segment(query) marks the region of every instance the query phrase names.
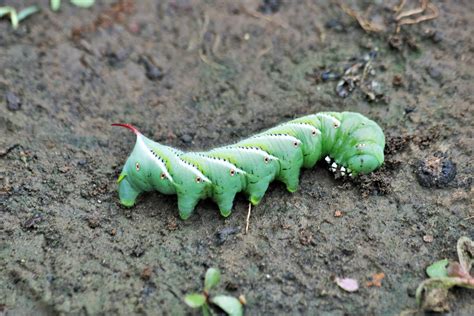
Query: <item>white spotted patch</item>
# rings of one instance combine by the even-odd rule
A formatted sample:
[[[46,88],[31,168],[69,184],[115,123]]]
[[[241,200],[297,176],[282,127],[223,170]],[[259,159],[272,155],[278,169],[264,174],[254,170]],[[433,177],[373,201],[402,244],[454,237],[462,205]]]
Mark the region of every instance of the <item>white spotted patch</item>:
[[[212,163],[218,164],[225,167],[238,173],[246,174],[246,172],[233,164],[224,159],[216,158],[203,155],[199,155],[203,158]]]
[[[321,131],[312,125],[308,123],[300,122],[302,123],[293,123],[289,122],[291,123],[286,123],[280,126],[291,126],[300,128],[304,128],[308,130],[312,135],[316,136],[321,134]],[[280,127],[279,125],[278,127]]]
[[[250,138],[251,139],[263,139],[261,140],[269,139],[269,140],[273,139],[277,139],[286,141],[291,142],[295,144],[297,144],[297,146],[301,144],[301,141],[298,139],[290,135],[286,134],[267,134],[263,135],[257,135]]]
[[[331,120],[334,128],[336,128],[340,127],[341,123],[339,120],[332,116],[324,113],[319,113],[315,115],[318,117],[322,117]]]
[[[137,137],[137,142],[140,148],[144,152],[152,159],[152,161],[156,163],[161,170],[165,177],[169,179],[169,180],[173,182],[173,180],[167,169],[166,165],[163,159],[162,159],[153,153],[151,149],[146,145],[143,139],[143,135],[139,134]]]
[[[203,181],[210,183],[212,183],[198,168],[194,166],[190,163],[178,157],[177,162],[183,167],[188,170],[196,176],[196,179],[199,178]]]
[[[239,153],[244,152],[242,151],[252,153],[259,155],[263,158],[269,157],[268,158],[268,159],[277,161],[280,160],[276,157],[257,147],[247,146],[236,146],[234,147],[224,147],[223,149],[230,151],[235,151]],[[217,149],[215,150],[217,151],[221,148]],[[211,153],[212,155],[212,150]]]

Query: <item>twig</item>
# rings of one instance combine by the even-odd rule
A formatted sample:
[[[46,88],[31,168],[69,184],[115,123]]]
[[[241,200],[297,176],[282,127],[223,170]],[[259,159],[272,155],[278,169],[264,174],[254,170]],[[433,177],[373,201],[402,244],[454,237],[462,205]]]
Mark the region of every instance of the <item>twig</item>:
[[[405,5],[406,1],[407,0],[400,0],[399,4],[397,6],[393,7],[393,12],[394,10],[396,14],[397,13],[400,12],[404,5]]]
[[[423,13],[426,9],[428,4],[428,0],[421,0],[421,4],[419,8],[414,9],[405,11],[400,13],[400,14],[395,17],[395,20],[398,21],[403,18],[406,17],[407,17],[421,13]]]
[[[226,67],[215,62],[211,60],[204,54],[204,50],[203,49],[199,49],[199,56],[204,63],[214,68],[219,69],[225,69]]]
[[[358,12],[352,9],[341,3],[339,5],[344,12],[348,15],[355,19],[363,30],[367,32],[379,32],[383,31],[383,27],[382,27],[371,22],[366,18],[364,17]]]
[[[262,19],[272,24],[274,24],[285,29],[288,29],[289,27],[287,24],[281,21],[278,21],[262,14],[252,10],[246,8],[245,6],[241,5],[241,8],[244,13],[258,19]]]
[[[439,11],[437,7],[430,3],[428,3],[426,8],[432,11],[432,13],[430,14],[424,15],[419,17],[415,19],[407,18],[400,20],[397,25],[396,33],[399,33],[402,24],[403,25],[418,24],[418,23],[429,20],[437,18],[439,15]]]
[[[251,203],[249,203],[248,212],[246,220],[246,225],[245,234],[247,234],[249,229],[250,220],[251,212]]]

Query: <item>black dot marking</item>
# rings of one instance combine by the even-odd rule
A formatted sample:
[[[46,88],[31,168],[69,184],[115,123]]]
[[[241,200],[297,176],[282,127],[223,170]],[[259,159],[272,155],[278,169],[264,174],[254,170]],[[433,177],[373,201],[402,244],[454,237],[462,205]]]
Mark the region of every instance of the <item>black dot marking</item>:
[[[135,166],[136,167],[136,171],[140,171],[140,164],[137,162]]]
[[[298,142],[295,142],[293,143],[294,147],[298,147]]]
[[[232,169],[230,171],[230,175],[233,176],[234,176],[236,172],[234,171],[236,170]]]
[[[162,172],[160,177],[163,181],[166,177],[167,176],[163,173]]]
[[[198,183],[202,183],[200,182],[202,181],[200,177],[196,177],[195,181]]]
[[[264,160],[265,163],[268,164],[270,160],[269,157],[265,157]]]

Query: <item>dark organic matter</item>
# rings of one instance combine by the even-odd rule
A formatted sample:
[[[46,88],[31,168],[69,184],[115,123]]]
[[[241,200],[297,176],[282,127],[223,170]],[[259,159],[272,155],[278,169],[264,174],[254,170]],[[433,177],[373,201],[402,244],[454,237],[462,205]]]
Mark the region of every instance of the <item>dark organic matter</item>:
[[[423,160],[419,160],[416,165],[415,170],[418,182],[423,186],[429,188],[434,187],[438,187],[440,188],[445,187],[455,178],[456,174],[456,164],[445,155],[440,153],[438,153]]]

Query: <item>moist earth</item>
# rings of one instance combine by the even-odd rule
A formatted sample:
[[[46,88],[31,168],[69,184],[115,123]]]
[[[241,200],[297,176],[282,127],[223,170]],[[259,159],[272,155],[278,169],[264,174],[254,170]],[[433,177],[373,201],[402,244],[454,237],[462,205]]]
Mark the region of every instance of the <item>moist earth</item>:
[[[349,1],[341,6],[332,1],[98,1],[91,9],[80,9],[63,0],[60,12],[51,12],[46,1],[38,1],[43,11],[25,19],[15,31],[7,19],[0,20],[0,212],[1,220],[0,273],[0,311],[12,315],[37,314],[187,314],[192,312],[181,300],[186,293],[200,291],[206,268],[215,267],[222,271],[223,281],[217,292],[245,296],[247,315],[329,314],[338,315],[416,313],[415,288],[425,277],[425,267],[442,258],[456,259],[456,241],[462,236],[474,237],[472,199],[473,99],[474,1],[431,1],[440,13],[435,19],[402,26],[397,34],[393,8],[399,1]],[[353,180],[334,177],[322,161],[314,169],[302,171],[300,189],[291,195],[282,184],[273,183],[259,206],[253,208],[246,234],[247,201],[240,195],[230,217],[223,219],[212,201],[203,201],[187,221],[178,218],[176,197],[150,193],[142,196],[130,210],[119,205],[116,180],[136,140],[130,132],[109,125],[118,122],[132,123],[151,139],[185,150],[200,150],[234,142],[278,123],[321,111],[357,111],[379,123],[387,134],[386,163],[376,172]],[[468,314],[474,311],[473,291],[455,288],[447,298],[454,314]],[[360,288],[356,293],[346,293],[334,283],[335,276],[358,279]],[[355,11],[378,27],[365,31],[353,16]],[[23,8],[37,1],[5,1],[0,4]],[[367,282],[378,273],[385,274],[379,287]],[[418,1],[407,1],[405,11],[418,7]]]

